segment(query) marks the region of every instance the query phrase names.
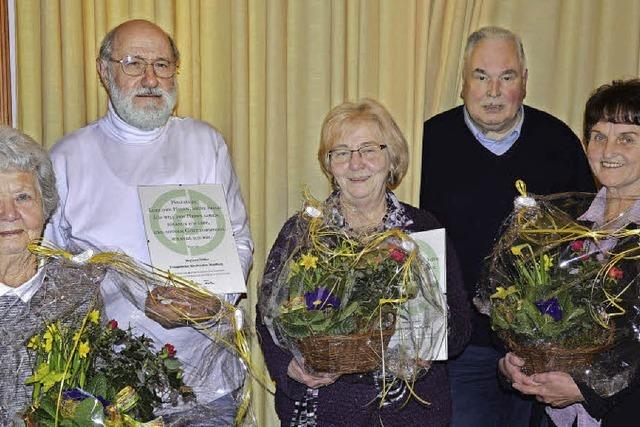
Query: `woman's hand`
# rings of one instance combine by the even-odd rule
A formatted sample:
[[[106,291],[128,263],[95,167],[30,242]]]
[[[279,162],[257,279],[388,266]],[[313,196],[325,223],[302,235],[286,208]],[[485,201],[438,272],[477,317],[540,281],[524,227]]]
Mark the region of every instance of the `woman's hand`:
[[[288,368],[287,373],[291,378],[312,388],[317,388],[329,385],[336,381],[341,374],[319,373],[312,374],[306,371],[305,367],[300,365],[296,359],[292,358]]]
[[[498,361],[498,367],[500,371],[512,384],[517,383],[531,385],[537,384],[528,376],[523,373],[522,369],[525,364],[524,360],[520,358],[513,353],[509,352],[502,358]]]
[[[537,400],[555,407],[564,407],[574,403],[584,401],[584,398],[575,382],[569,374],[562,372],[548,372],[546,373],[536,374],[530,377],[534,384],[514,383],[513,387],[524,394],[535,395]]]

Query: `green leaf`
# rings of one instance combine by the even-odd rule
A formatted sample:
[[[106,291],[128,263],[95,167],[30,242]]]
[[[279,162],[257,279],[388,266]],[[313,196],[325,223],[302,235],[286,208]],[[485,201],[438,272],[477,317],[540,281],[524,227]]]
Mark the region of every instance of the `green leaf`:
[[[87,391],[94,395],[99,396],[107,397],[108,388],[107,379],[103,373],[97,373],[90,379],[89,384],[87,388]]]
[[[25,380],[25,384],[32,384],[37,382],[43,384],[43,391],[46,392],[57,383],[65,379],[67,379],[71,376],[67,373],[66,375],[62,372],[49,371],[49,367],[46,363],[42,363],[35,374],[30,376]]]
[[[358,302],[352,302],[344,309],[339,312],[338,320],[343,320],[348,318],[353,315],[353,314],[358,308]]]
[[[164,359],[164,364],[167,369],[171,372],[174,372],[180,369],[182,365],[178,359],[172,359],[166,358],[168,359]]]
[[[90,425],[104,425],[104,407],[97,399],[87,398],[80,402],[76,408],[73,415],[72,420],[74,424],[80,427]]]

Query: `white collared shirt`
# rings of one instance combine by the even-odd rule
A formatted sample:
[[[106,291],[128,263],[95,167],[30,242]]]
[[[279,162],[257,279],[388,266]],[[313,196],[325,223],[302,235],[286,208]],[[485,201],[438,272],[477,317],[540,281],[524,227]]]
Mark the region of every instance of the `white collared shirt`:
[[[17,287],[12,287],[0,282],[0,297],[6,295],[14,295],[19,298],[25,303],[28,303],[40,287],[41,286],[44,272],[44,268],[39,268],[35,275],[23,284]]]

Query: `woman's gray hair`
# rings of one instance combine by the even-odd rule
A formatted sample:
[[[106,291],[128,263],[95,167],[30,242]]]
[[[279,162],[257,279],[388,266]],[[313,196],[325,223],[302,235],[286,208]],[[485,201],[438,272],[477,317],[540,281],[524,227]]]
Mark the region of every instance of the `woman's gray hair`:
[[[7,172],[16,170],[33,173],[37,179],[38,187],[42,200],[44,220],[47,221],[55,210],[58,204],[59,198],[56,186],[56,180],[52,164],[48,154],[41,145],[37,144],[31,137],[13,128],[5,126],[0,126],[0,172]]]

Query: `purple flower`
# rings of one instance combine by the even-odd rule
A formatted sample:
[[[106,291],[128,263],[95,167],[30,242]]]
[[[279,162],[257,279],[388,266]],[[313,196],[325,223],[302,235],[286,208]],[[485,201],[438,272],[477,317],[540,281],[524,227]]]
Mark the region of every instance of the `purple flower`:
[[[330,307],[334,309],[339,308],[340,304],[340,298],[332,294],[330,290],[324,287],[320,287],[313,291],[305,292],[304,296],[307,310],[321,310]]]
[[[110,402],[105,399],[101,396],[95,396],[81,389],[77,388],[67,390],[63,391],[63,398],[68,400],[81,401],[88,398],[94,398],[98,400],[103,406],[105,408],[109,406]]]
[[[556,297],[553,297],[545,301],[539,300],[534,303],[538,309],[543,315],[546,314],[552,317],[556,321],[562,320],[563,315],[562,310],[560,306]]]

